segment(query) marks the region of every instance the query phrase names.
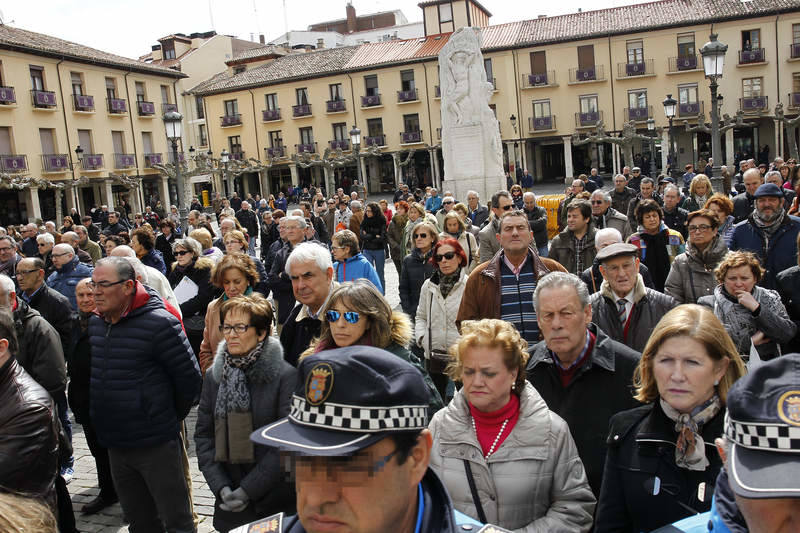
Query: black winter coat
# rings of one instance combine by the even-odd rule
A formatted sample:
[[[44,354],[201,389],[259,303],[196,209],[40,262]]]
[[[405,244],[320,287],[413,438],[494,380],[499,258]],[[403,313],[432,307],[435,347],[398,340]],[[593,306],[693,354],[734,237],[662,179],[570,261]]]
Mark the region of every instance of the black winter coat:
[[[43,284],[38,291],[34,294],[29,303],[30,307],[38,311],[45,320],[55,329],[59,336],[65,360],[69,362],[71,352],[73,327],[76,315],[72,308],[68,299],[63,295],[57,291]]]
[[[399,282],[399,291],[402,310],[411,317],[415,317],[419,301],[421,289],[424,282],[433,275],[434,267],[428,260],[430,259],[430,252],[424,258],[418,248],[414,248],[409,255],[404,258]]]
[[[610,420],[614,414],[640,405],[633,397],[632,381],[633,373],[641,357],[639,353],[611,339],[593,323],[588,328],[597,338],[588,362],[580,368],[566,388],[562,386],[558,371],[544,340],[528,349],[531,355],[527,368],[527,378],[540,394],[552,411],[562,417],[569,426],[579,454],[584,465],[589,483],[595,496],[599,495],[606,452],[605,442]]]
[[[311,340],[319,336],[321,328],[321,320],[312,318],[306,315],[298,321],[297,319],[304,306],[298,303],[292,310],[285,322],[281,331],[280,338],[284,353],[284,359],[291,365],[296,367],[300,356],[309,347]]]
[[[245,228],[247,233],[251,238],[255,238],[259,230],[259,222],[256,213],[251,209],[247,210],[238,210],[235,215],[240,224]]]
[[[547,220],[547,213],[545,208],[540,206],[536,206],[530,211],[524,210],[531,226],[534,236],[535,246],[539,248],[547,245],[548,241]]]
[[[161,252],[168,273],[171,269],[173,264],[176,260],[171,247],[176,239],[176,235],[174,232],[168,237],[161,233],[156,237],[154,248]]]
[[[285,270],[286,261],[294,248],[287,242],[276,254],[267,278],[267,290],[272,290],[274,299],[278,302],[278,313],[277,320],[281,325],[285,322],[296,302],[293,291],[291,280]]]
[[[16,360],[34,379],[52,395],[65,391],[67,381],[65,357],[58,332],[35,310],[22,300],[17,297],[17,308],[13,313],[18,345]]]
[[[374,216],[371,218],[365,216],[360,227],[360,236],[363,249],[376,250],[381,250],[386,248],[387,239],[386,234],[387,226],[385,219]]]
[[[68,403],[75,416],[75,421],[80,424],[90,423],[90,387],[91,365],[91,346],[89,341],[88,324],[86,329],[82,329],[78,317],[73,324],[71,356],[69,366],[70,381],[68,391]]]
[[[217,290],[210,282],[211,271],[214,265],[212,260],[200,257],[194,261],[184,270],[177,263],[168,276],[168,280],[172,289],[176,287],[184,277],[187,277],[198,286],[198,294],[180,305],[182,319],[187,330],[202,330],[204,326],[204,318],[208,307],[212,300],[217,297]],[[199,319],[192,319],[192,317],[199,317]],[[193,327],[196,323],[197,327]]]
[[[753,211],[755,198],[747,192],[744,192],[737,195],[732,199],[734,207],[733,215],[734,217],[734,223],[738,223],[748,218]]]
[[[784,353],[789,353],[800,352],[800,266],[793,266],[779,273],[776,278],[776,288],[791,320],[798,326],[798,332],[793,339],[784,346]]]
[[[682,235],[685,242],[688,238],[687,217],[689,213],[686,209],[677,207],[669,214],[665,209],[663,221],[668,227],[677,231]]]
[[[675,462],[675,445],[677,438],[673,422],[664,413],[658,400],[653,403],[619,413],[611,419],[607,443],[608,449],[595,522],[595,533],[626,531],[651,531],[692,515],[687,506],[699,514],[709,510],[716,480],[722,465],[713,440],[723,434],[724,408],[700,430],[705,446],[705,454],[710,463],[705,471],[695,471],[678,467]],[[660,492],[653,495],[655,478],[660,479]]]

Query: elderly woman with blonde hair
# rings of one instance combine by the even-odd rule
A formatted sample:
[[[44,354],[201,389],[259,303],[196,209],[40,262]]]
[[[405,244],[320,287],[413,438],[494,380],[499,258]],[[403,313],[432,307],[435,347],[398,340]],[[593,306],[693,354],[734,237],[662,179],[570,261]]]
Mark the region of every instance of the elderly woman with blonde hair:
[[[211,233],[204,228],[200,228],[194,230],[189,233],[189,237],[193,238],[201,244],[202,248],[202,257],[206,257],[216,263],[220,261],[224,255],[222,251],[213,245],[213,239]]]
[[[705,204],[713,193],[712,186],[709,178],[704,174],[697,174],[690,183],[689,190],[689,194],[684,201],[681,207],[690,212],[693,212],[703,208]]]
[[[619,413],[611,418],[607,454],[595,525],[595,532],[652,531],[691,515],[709,511],[714,485],[723,465],[714,447],[714,439],[723,434],[727,394],[731,387],[745,372],[743,361],[723,325],[709,309],[695,304],[678,306],[666,314],[656,326],[646,346],[634,375],[635,398],[646,405]]]
[[[514,531],[558,531],[585,532],[591,529],[595,502],[584,468],[566,422],[550,410],[535,388],[526,379],[527,343],[511,324],[496,318],[462,323],[462,337],[450,349],[451,363],[448,368],[449,376],[463,385],[449,404],[434,416],[429,426],[433,439],[430,465],[443,481],[456,509],[466,514]]]
[[[440,234],[439,239],[451,238],[456,239],[461,247],[467,253],[468,263],[466,266],[466,273],[469,274],[478,265],[479,259],[479,253],[477,240],[475,236],[467,230],[465,219],[454,209],[444,215],[443,222],[443,230]]]

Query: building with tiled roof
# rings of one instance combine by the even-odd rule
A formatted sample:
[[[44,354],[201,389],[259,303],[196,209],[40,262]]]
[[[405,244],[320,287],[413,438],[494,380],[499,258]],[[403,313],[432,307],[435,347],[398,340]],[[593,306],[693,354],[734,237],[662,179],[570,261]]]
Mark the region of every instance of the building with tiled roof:
[[[708,83],[703,74],[699,51],[713,30],[729,48],[724,76],[720,81],[721,113],[733,116],[739,111],[747,115],[743,125],[726,131],[721,159],[730,165],[745,155],[784,153],[784,131],[768,118],[759,118],[780,102],[791,113],[800,113],[800,0],[666,0],[493,25],[488,24],[490,2],[432,0],[421,3],[427,36],[419,38],[372,43],[340,49],[285,56],[246,73],[218,76],[194,90],[209,109],[223,110],[235,101],[241,115],[241,123],[209,125],[212,149],[239,150],[264,161],[266,154],[284,154],[349,146],[348,132],[354,124],[362,130],[365,144],[380,146],[384,156],[362,159],[361,170],[371,190],[392,189],[401,178],[419,184],[441,181],[438,54],[453,31],[470,23],[480,28],[486,75],[495,88],[492,100],[504,145],[504,159],[509,172],[527,167],[537,179],[564,179],[596,167],[607,176],[622,170],[624,155],[613,145],[572,144],[573,134],[584,136],[602,122],[607,132],[619,132],[630,119],[642,135],[647,135],[647,120],[652,118],[661,134],[652,147],[644,140],[634,144],[635,161],[649,173],[652,159],[656,172],[666,170],[670,139],[662,102],[669,93],[678,100],[678,127],[673,132],[677,168],[710,156],[710,135],[682,128],[683,119],[695,125],[698,113],[710,114]],[[248,178],[251,189],[273,190],[291,183],[337,184],[357,176],[355,165],[325,175],[322,170],[297,168],[288,158],[275,161],[268,176]],[[405,167],[397,162],[414,149],[413,162]]]

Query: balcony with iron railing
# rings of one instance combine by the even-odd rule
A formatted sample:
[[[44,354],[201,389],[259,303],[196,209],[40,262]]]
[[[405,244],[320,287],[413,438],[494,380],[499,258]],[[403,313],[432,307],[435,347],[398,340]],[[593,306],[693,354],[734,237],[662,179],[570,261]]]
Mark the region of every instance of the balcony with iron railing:
[[[220,121],[221,127],[231,127],[240,126],[242,123],[241,114],[237,113],[235,114],[227,114],[220,117]]]
[[[350,140],[340,139],[342,140],[333,140],[329,141],[329,145],[332,150],[339,150],[346,151],[350,150]]]
[[[385,135],[381,134],[376,136],[366,136],[364,139],[365,146],[369,147],[372,146],[386,146]]]
[[[640,62],[628,63],[618,63],[618,78],[628,78],[642,76],[654,75],[653,59],[646,59]]]
[[[765,52],[765,48],[757,48],[759,49],[745,50],[739,50],[739,65],[755,64],[762,63],[766,62]]]
[[[791,92],[793,93],[789,93],[788,97],[789,105],[790,108],[800,108],[800,92]]]
[[[164,114],[168,112],[178,112],[178,108],[177,104],[171,103],[162,103],[162,114]]]
[[[115,98],[107,98],[107,107],[108,113],[113,114],[127,114],[127,102],[125,99]]]
[[[687,117],[696,118],[699,114],[704,112],[704,104],[701,100],[700,102],[684,103],[678,103],[678,117]]]
[[[576,127],[581,128],[588,128],[596,126],[599,121],[603,120],[603,111],[590,111],[588,112],[579,112],[575,113]]]
[[[493,78],[486,80],[491,84],[493,92],[494,91],[498,91],[496,80],[496,78],[492,77]]]
[[[739,99],[740,106],[740,110],[746,113],[758,113],[764,110],[768,107],[768,96],[753,96],[749,97],[744,97]]]
[[[311,143],[300,143],[295,145],[295,149],[296,153],[317,153],[317,142]]]
[[[696,55],[689,55],[691,56],[675,57],[670,57],[668,61],[668,72],[673,73],[697,70],[699,64],[699,68],[702,69],[702,64],[700,64]]]
[[[624,116],[626,121],[631,121],[640,122],[645,121],[653,116],[653,110],[652,106],[646,106],[642,107],[634,107],[624,108],[623,116]]]
[[[95,109],[94,99],[92,96],[81,94],[73,94],[72,97],[73,106],[73,110],[79,112],[93,112]]]
[[[135,154],[115,153],[114,156],[114,165],[115,169],[127,169],[135,167]]]
[[[27,161],[27,157],[24,155],[5,154],[0,156],[0,170],[7,173],[20,173],[28,171]]]
[[[554,115],[547,116],[529,117],[528,122],[530,133],[545,131],[552,131],[557,129],[556,122],[556,116]]]
[[[605,81],[604,69],[604,65],[595,65],[595,66],[582,69],[578,68],[573,68],[569,70],[570,79],[570,83],[582,83],[598,81]]]
[[[416,88],[408,90],[402,91],[397,91],[398,104],[399,103],[414,102],[418,100],[418,92]]]
[[[56,93],[51,91],[35,90],[31,90],[32,105],[36,108],[43,108],[48,109],[55,108],[57,105]]]
[[[88,154],[84,153],[82,157],[82,165],[83,170],[91,171],[100,170],[104,168],[104,161],[103,154]]]
[[[326,113],[337,113],[346,112],[347,108],[346,107],[346,100],[342,99],[338,100],[332,100],[326,101]]]
[[[268,109],[262,110],[262,119],[264,122],[279,121],[281,120],[281,112],[279,107],[275,109]]]
[[[175,161],[175,153],[169,150],[168,155],[168,159],[169,163],[174,165]],[[185,163],[185,156],[184,152],[181,151],[177,153],[178,160],[182,163]]]
[[[154,165],[159,165],[163,164],[162,153],[144,153],[145,168],[154,168]]]
[[[792,43],[794,44],[790,44],[790,58],[792,59],[796,59],[800,58],[800,43]]]
[[[300,104],[292,106],[293,112],[293,117],[297,118],[301,117],[312,116],[312,109],[311,104]]]
[[[556,82],[556,78],[555,69],[543,72],[537,73],[523,74],[521,79],[522,83],[522,88],[526,89],[531,88],[555,86]]]
[[[419,130],[417,131],[409,131],[400,133],[401,139],[401,144],[418,144],[422,143],[422,137],[423,131]]]
[[[16,98],[15,91],[14,87],[0,86],[0,105],[8,105],[16,103]]]
[[[67,154],[42,154],[41,158],[42,170],[44,172],[55,173],[66,172],[69,168],[69,158]]]
[[[137,101],[137,110],[139,116],[147,117],[151,117],[155,115],[155,105],[153,102],[143,101]]]
[[[236,151],[232,150],[229,155],[230,160],[240,161],[244,161],[246,160],[245,156],[245,152],[240,150]]]
[[[381,96],[379,93],[374,95],[365,95],[361,96],[361,107],[374,107],[382,105]]]
[[[265,152],[268,158],[276,159],[286,157],[286,151],[284,146],[278,146],[274,147],[266,147]]]

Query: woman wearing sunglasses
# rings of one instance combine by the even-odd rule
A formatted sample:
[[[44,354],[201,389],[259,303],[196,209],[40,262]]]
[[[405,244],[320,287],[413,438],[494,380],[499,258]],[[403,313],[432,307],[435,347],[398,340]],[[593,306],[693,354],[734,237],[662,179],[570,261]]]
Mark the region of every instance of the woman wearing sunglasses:
[[[259,295],[253,297],[237,297],[226,301],[221,308],[222,322],[219,328],[224,339],[217,348],[213,363],[204,379],[195,432],[198,465],[215,496],[213,524],[216,530],[225,532],[259,518],[283,511],[293,511],[295,504],[294,491],[282,474],[277,449],[254,445],[249,438],[253,430],[288,415],[290,410],[290,400],[297,377],[296,369],[284,361],[280,341],[270,335],[273,312],[268,302]]]
[[[418,305],[422,284],[434,273],[434,267],[430,262],[433,246],[438,242],[438,231],[437,226],[426,221],[418,224],[413,228],[411,235],[413,246],[411,253],[404,258],[399,282],[400,301],[403,311],[411,317],[415,317]]]
[[[364,279],[359,279],[351,282],[343,283],[333,290],[324,309],[319,338],[315,340],[301,358],[320,351],[358,345],[367,345],[381,348],[403,359],[418,368],[424,377],[430,391],[429,417],[443,406],[441,398],[419,358],[410,351],[408,346],[412,338],[412,330],[408,316],[401,312],[393,311],[390,305],[373,284]]]
[[[172,252],[175,258],[168,280],[173,291],[181,283],[190,291],[184,292],[179,290],[177,295],[187,337],[196,357],[199,357],[200,347],[203,338],[206,310],[215,296],[215,290],[210,281],[211,271],[215,263],[211,259],[202,257],[202,245],[196,240],[190,237],[185,239],[178,239],[173,243]],[[191,295],[196,285],[196,293],[192,296],[180,296],[184,294]]]
[[[448,380],[445,370],[449,361],[448,348],[459,340],[459,335],[456,320],[467,278],[467,256],[457,239],[447,238],[437,242],[433,249],[431,261],[435,269],[433,275],[423,283],[416,315],[414,336],[417,346],[423,350],[427,368],[441,396],[445,400]],[[446,221],[451,217],[449,212]]]

